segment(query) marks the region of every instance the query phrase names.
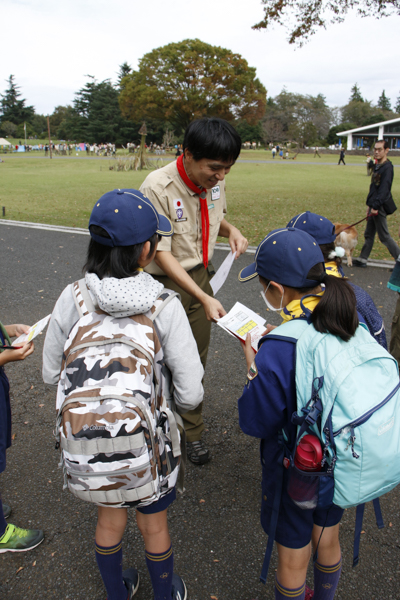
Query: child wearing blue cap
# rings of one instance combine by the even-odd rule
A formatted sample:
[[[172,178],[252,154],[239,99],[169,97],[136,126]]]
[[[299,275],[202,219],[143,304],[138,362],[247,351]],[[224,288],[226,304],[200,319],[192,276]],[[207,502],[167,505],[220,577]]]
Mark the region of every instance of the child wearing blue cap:
[[[313,237],[319,245],[324,257],[325,263],[325,269],[328,274],[337,277],[344,277],[344,273],[341,265],[341,259],[344,255],[344,251],[340,246],[336,247],[334,243],[336,236],[334,224],[328,219],[320,215],[307,211],[296,216],[289,221],[287,227],[292,227],[304,231]],[[371,297],[365,290],[349,281],[356,296],[357,310],[368,328],[371,334],[378,343],[387,350],[387,343],[385,329],[383,319]]]
[[[238,402],[240,426],[244,433],[261,439],[262,487],[261,524],[268,535],[276,518],[275,539],[278,551],[278,566],[275,582],[275,599],[309,600],[333,600],[341,571],[341,553],[339,541],[339,524],[344,511],[333,503],[326,509],[303,509],[294,504],[288,494],[288,474],[280,459],[281,451],[280,438],[284,430],[289,449],[293,450],[297,427],[290,420],[296,409],[296,345],[288,340],[274,338],[279,332],[279,326],[274,332],[274,337],[266,335],[261,339],[257,355],[252,349],[250,335],[246,341],[245,353],[248,370],[246,385]],[[317,243],[309,234],[295,228],[286,228],[271,231],[258,246],[255,256],[255,262],[241,271],[239,281],[246,282],[258,276],[262,289],[261,295],[271,311],[279,311],[284,321],[308,318],[317,331],[330,333],[347,342],[355,333],[358,323],[354,292],[346,280],[326,274],[323,253]],[[318,550],[318,558],[314,565],[314,593],[305,586],[307,569],[311,553],[311,545]],[[276,487],[283,469],[282,493],[279,506],[274,506]]]
[[[168,291],[150,275],[143,270],[155,256],[159,239],[174,233],[170,221],[157,213],[150,201],[139,191],[132,189],[112,191],[102,196],[94,206],[89,223],[91,239],[84,269],[86,289],[92,303],[100,309],[89,315],[108,315],[121,321],[120,328],[126,327],[121,320],[130,317],[137,330],[151,320],[154,324],[154,344],[160,343],[163,353],[162,373],[169,369],[174,387],[173,398],[180,413],[193,409],[202,401],[203,393],[202,382],[203,370],[189,323],[178,296],[170,294],[167,302]],[[183,580],[173,572],[173,555],[167,520],[167,509],[176,497],[175,487],[164,480],[164,488],[157,499],[149,503],[148,497],[134,502],[123,501],[123,507],[117,508],[98,502],[98,517],[95,540],[96,559],[107,593],[108,600],[130,600],[139,588],[139,574],[135,568],[122,572],[122,538],[127,522],[127,507],[135,507],[138,527],[144,537],[146,560],[154,592],[154,600],[187,600],[187,591]],[[80,317],[73,284],[66,287],[55,305],[45,341],[43,355],[43,380],[49,384],[58,384],[63,351],[72,328]],[[121,385],[122,376],[112,370],[102,363],[101,370],[108,386]],[[96,430],[104,430],[101,400],[94,410],[100,413]],[[156,414],[158,440],[163,426],[161,417],[167,413]],[[141,362],[140,373],[144,380],[149,367]],[[81,368],[83,381],[88,381],[85,369],[89,366],[85,362]],[[142,459],[143,469],[138,478],[145,478],[147,466]],[[86,423],[79,435],[86,439],[88,427]],[[136,457],[133,446],[127,450],[133,461]],[[97,460],[107,462],[105,449]],[[129,370],[131,363],[126,362],[119,371]],[[139,390],[130,390],[134,397]],[[57,409],[61,405],[57,397]],[[125,411],[123,403],[119,411]],[[144,456],[141,448],[139,457]],[[157,395],[156,412],[159,399]]]

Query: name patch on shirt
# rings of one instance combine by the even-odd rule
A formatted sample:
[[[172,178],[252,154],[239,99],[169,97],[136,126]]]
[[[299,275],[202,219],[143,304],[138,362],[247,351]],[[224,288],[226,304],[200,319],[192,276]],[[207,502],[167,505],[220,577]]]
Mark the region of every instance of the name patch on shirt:
[[[209,204],[208,206],[208,210],[210,210],[214,208],[216,206],[213,204]]]
[[[183,218],[177,218],[176,217],[175,222],[182,222],[187,221],[187,218],[185,217]]]
[[[220,197],[220,186],[218,185],[211,189],[211,199],[214,200],[218,200]]]

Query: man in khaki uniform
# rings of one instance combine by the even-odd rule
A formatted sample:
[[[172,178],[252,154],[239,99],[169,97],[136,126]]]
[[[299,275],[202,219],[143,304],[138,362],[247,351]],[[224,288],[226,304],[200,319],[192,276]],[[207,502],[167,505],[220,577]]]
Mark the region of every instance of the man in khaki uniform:
[[[174,228],[173,237],[160,241],[155,259],[146,269],[168,288],[179,292],[195,338],[202,363],[205,369],[211,330],[211,321],[222,317],[226,312],[218,300],[213,297],[210,281],[213,270],[210,262],[218,236],[226,237],[237,257],[247,249],[248,243],[239,230],[226,221],[225,176],[236,161],[241,149],[241,138],[227,121],[215,118],[204,118],[192,122],[185,132],[182,155],[174,162],[148,175],[140,189],[152,202],[158,212],[166,216],[172,221]],[[203,464],[209,460],[209,453],[201,438],[204,427],[201,406],[183,415],[188,443],[188,457],[196,464]]]

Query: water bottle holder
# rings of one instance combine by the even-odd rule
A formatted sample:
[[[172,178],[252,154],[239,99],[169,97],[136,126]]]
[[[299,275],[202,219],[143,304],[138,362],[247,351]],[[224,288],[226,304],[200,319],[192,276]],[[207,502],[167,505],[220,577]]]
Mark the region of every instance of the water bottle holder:
[[[326,470],[316,471],[303,471],[297,468],[292,461],[288,470],[288,495],[299,508],[306,510],[313,510],[317,508],[324,508],[332,503],[334,488],[334,483],[333,474]]]

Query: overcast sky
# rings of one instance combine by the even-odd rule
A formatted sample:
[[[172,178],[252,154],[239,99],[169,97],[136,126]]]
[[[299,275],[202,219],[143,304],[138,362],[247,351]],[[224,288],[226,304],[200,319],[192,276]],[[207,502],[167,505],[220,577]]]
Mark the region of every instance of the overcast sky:
[[[351,13],[345,22],[320,31],[303,48],[297,49],[287,43],[287,32],[277,26],[270,32],[252,30],[251,26],[262,19],[263,13],[261,0],[63,0],[0,0],[1,19],[0,94],[8,87],[5,80],[13,73],[27,103],[34,106],[38,113],[51,114],[55,106],[72,104],[75,92],[86,83],[85,74],[94,75],[99,81],[109,78],[115,81],[120,64],[126,61],[135,69],[141,56],[157,47],[190,38],[198,38],[210,44],[222,46],[242,55],[257,71],[257,75],[267,89],[269,96],[276,96],[285,85],[288,91],[306,94],[324,94],[330,106],[341,106],[347,102],[352,85],[357,82],[364,97],[375,102],[384,88],[393,105],[400,92],[400,45],[398,41],[400,16],[378,20],[361,18]]]

